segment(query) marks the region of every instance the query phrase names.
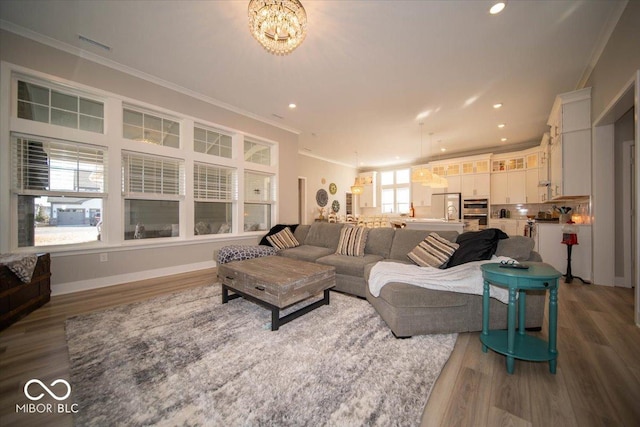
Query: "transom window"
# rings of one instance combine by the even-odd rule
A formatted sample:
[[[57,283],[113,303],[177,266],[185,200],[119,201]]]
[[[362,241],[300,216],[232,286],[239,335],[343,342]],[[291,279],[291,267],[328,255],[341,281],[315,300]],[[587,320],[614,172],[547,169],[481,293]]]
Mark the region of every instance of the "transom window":
[[[218,131],[206,128],[200,125],[194,126],[194,151],[196,152],[227,158],[232,158],[232,137]]]
[[[244,145],[244,155],[245,161],[268,166],[271,165],[271,148],[269,145],[250,140],[245,138]]]
[[[17,117],[19,118],[98,133],[104,133],[104,104],[98,101],[39,84],[17,80]]]
[[[180,128],[179,122],[170,118],[137,110],[128,107],[123,109],[123,137],[131,140],[175,148],[179,148]]]

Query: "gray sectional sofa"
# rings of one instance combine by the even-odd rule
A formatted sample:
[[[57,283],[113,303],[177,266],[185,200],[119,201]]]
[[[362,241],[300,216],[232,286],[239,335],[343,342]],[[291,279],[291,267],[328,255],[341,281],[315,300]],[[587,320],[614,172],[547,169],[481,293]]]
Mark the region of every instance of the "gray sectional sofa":
[[[480,331],[482,327],[482,296],[427,289],[399,282],[389,283],[383,287],[379,297],[375,297],[369,292],[367,282],[371,268],[378,262],[412,263],[406,255],[432,231],[388,228],[375,228],[369,230],[363,257],[339,255],[335,254],[343,224],[317,222],[310,225],[299,225],[293,232],[300,246],[279,251],[278,255],[332,266],[336,267],[336,283],[335,290],[367,299],[377,311],[397,337],[406,337],[423,334]],[[533,242],[530,238],[518,236],[499,241],[496,255],[508,256],[522,261],[537,262],[541,261],[539,254],[532,250]],[[526,328],[538,328],[542,326],[545,301],[544,293],[527,293]],[[490,329],[506,328],[507,305],[491,298]],[[454,242],[459,234],[454,231],[436,231],[439,235]]]

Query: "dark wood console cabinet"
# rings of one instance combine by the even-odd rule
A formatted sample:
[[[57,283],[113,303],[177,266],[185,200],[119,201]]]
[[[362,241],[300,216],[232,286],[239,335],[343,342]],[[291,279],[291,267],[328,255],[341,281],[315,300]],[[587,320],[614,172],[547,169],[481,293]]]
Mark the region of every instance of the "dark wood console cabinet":
[[[50,295],[51,291],[50,286],[50,253],[38,254],[38,260],[30,283],[23,283],[9,268],[4,265],[0,265],[0,330],[4,329],[26,315],[45,304],[50,300]]]

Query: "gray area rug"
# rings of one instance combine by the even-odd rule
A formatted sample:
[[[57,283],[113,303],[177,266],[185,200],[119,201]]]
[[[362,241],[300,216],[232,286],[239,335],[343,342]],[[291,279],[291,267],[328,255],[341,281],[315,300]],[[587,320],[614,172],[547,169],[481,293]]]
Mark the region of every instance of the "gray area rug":
[[[369,303],[363,300],[332,292],[330,305],[321,307],[281,327],[279,331],[270,331],[270,311],[243,299],[236,299],[222,306],[220,285],[215,284],[69,319],[65,325],[71,365],[72,399],[79,405],[75,420],[76,425],[195,425],[244,426],[267,425],[401,426],[418,425],[431,389],[454,347],[457,334],[423,336],[397,340]]]

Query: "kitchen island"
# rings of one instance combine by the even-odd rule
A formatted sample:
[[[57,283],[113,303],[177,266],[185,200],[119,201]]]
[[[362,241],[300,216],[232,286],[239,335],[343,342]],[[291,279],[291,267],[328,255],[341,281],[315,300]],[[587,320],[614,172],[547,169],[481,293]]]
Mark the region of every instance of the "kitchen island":
[[[390,218],[391,222],[401,222],[406,224],[406,228],[436,231],[456,231],[459,233],[463,233],[464,223],[460,221],[448,221],[444,219],[426,218],[399,217],[397,218]]]

